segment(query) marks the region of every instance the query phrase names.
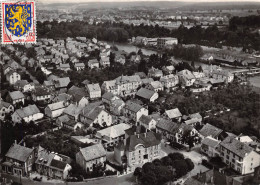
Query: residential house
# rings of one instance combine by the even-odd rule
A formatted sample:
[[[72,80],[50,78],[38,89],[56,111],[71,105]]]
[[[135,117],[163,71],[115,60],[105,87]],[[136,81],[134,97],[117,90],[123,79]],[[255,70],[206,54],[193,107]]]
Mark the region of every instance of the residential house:
[[[192,72],[186,69],[184,70],[183,70],[177,73],[178,77],[179,77],[179,82],[182,84],[180,85],[187,86],[192,86],[196,79]]]
[[[118,116],[122,114],[123,109],[125,105],[125,102],[121,99],[117,99],[113,101],[112,102],[110,105],[110,109],[111,113]]]
[[[166,109],[165,113],[168,118],[173,119],[179,122],[181,121],[182,114],[181,113],[178,108],[173,109],[167,110]]]
[[[80,122],[78,122],[73,119],[70,119],[67,121],[62,122],[62,127],[69,129],[73,131],[77,131],[75,130],[80,129],[84,127],[84,124]],[[67,116],[66,114],[65,116]]]
[[[131,101],[127,101],[124,108],[123,109],[123,115],[137,122],[138,120],[139,122],[139,120],[142,115],[146,115],[147,117],[148,113],[148,109],[147,109],[140,105],[136,103]]]
[[[57,118],[55,123],[54,124],[60,127],[63,127],[64,123],[65,123],[71,120],[71,119],[67,114],[63,114],[65,115],[60,116]]]
[[[80,114],[80,121],[83,123],[87,124],[92,127],[94,126],[95,128],[96,126],[98,127],[110,126],[112,123],[112,118],[111,114],[107,112],[107,111],[102,108],[98,106],[89,104],[84,108],[83,108],[81,113]],[[97,125],[98,123],[98,126]]]
[[[52,91],[50,89],[43,86],[37,86],[33,92],[32,90],[32,97],[33,101],[37,102],[38,101],[44,101],[49,102],[52,96]]]
[[[205,137],[210,136],[215,139],[219,140],[223,140],[226,136],[227,138],[227,135],[223,130],[216,127],[208,123],[207,124],[203,126],[201,130],[198,132],[202,135],[201,136],[205,138]]]
[[[64,180],[68,178],[69,172],[72,168],[70,164],[67,162],[69,157],[52,152],[50,152],[43,148],[39,146],[37,158],[35,162],[35,168],[38,173],[47,176],[48,178],[59,179]]]
[[[198,137],[198,132],[193,126],[185,124],[186,123],[181,123],[177,131],[176,132],[175,137],[175,141],[181,144],[189,144],[186,139],[185,137],[190,136],[188,137],[193,137],[193,145],[198,144],[200,140],[199,135]]]
[[[29,105],[26,107],[24,107],[20,109],[15,110],[15,112],[11,115],[12,119],[12,120],[15,124],[17,123],[21,123],[22,119],[23,120],[27,123],[29,123],[31,121],[36,121],[43,118],[44,115],[40,111],[36,105]]]
[[[70,118],[76,120],[76,122],[79,118],[80,112],[81,112],[83,107],[75,105],[76,104],[70,104],[69,106],[65,108],[63,112],[64,114],[69,116]]]
[[[147,88],[142,88],[138,90],[136,94],[136,98],[137,97],[141,99],[146,101],[153,102],[157,99],[159,98],[159,97],[158,93],[152,90],[146,89]]]
[[[175,87],[178,83],[179,85],[179,79],[177,75],[169,74],[171,75],[162,76],[160,79],[160,81],[165,88],[170,89],[173,87]]]
[[[14,88],[23,92],[30,92],[34,90],[35,88],[35,87],[34,83],[30,83],[26,80],[19,80],[14,84]]]
[[[88,61],[88,66],[90,69],[99,68],[99,63],[97,59],[93,59]]]
[[[85,66],[85,64],[83,63],[75,63],[74,66],[77,71],[82,70],[84,70]]]
[[[50,104],[45,108],[45,115],[51,118],[55,118],[61,115],[66,107],[65,102],[61,101],[62,102],[58,102]]]
[[[0,102],[0,120],[3,120],[7,114],[9,114],[13,112],[14,112],[14,106],[7,102],[1,101]]]
[[[10,71],[6,73],[6,79],[11,85],[15,84],[18,80],[21,80],[21,75],[17,72],[13,70],[10,70]]]
[[[18,103],[20,103],[24,104],[25,98],[24,94],[20,91],[15,91],[11,92],[8,92],[8,96],[7,99],[10,103],[14,105]]]
[[[12,70],[16,71],[17,70],[21,67],[18,63],[13,60],[9,60],[7,64],[5,65],[4,66],[4,72],[5,76],[10,70]]]
[[[241,142],[234,137],[232,136],[228,136],[219,144],[220,146],[220,158],[221,156],[223,162],[225,163],[230,167],[241,174],[246,174],[253,173],[256,167],[260,166],[260,154],[256,152],[253,148],[246,144],[242,142]]]
[[[110,65],[110,61],[109,57],[101,57],[100,61],[100,65],[103,67],[109,67]]]
[[[151,82],[149,83],[151,84],[147,84],[146,87],[148,89],[152,90],[156,92],[163,91],[164,89],[164,88],[163,84],[159,81],[153,81]]]
[[[2,170],[7,173],[10,174],[20,177],[21,176],[26,177],[24,176],[29,176],[29,175],[32,171],[33,165],[35,161],[35,150],[24,146],[19,145],[15,143],[9,148],[9,149],[5,156],[6,161],[2,163]]]
[[[165,138],[169,140],[175,141],[176,139],[176,132],[177,132],[179,128],[179,124],[168,119],[166,119],[162,117],[158,114],[153,114],[148,116],[153,119],[157,122],[156,127],[156,133],[161,133],[161,135]]]
[[[212,73],[212,77],[217,80],[222,80],[226,82],[224,83],[229,83],[233,81],[234,79],[234,74],[226,70],[213,70]]]
[[[117,88],[118,95],[125,96],[131,95],[136,92],[137,88],[141,85],[141,80],[139,76],[138,75],[128,76],[122,76],[124,75],[117,77],[116,80],[115,85]],[[110,92],[109,90],[108,92]]]
[[[176,38],[168,37],[164,37],[162,38],[158,38],[157,40],[157,44],[158,48],[162,48],[171,46],[179,44],[178,43],[178,39]]]
[[[206,155],[210,157],[214,157],[219,156],[219,145],[220,141],[211,137],[212,136],[207,136],[209,137],[204,138],[201,143],[202,143],[201,146],[201,151],[206,154]]]
[[[135,73],[134,74],[134,75],[138,75],[141,79],[143,79],[147,78],[147,75],[143,72],[137,72]]]
[[[144,115],[142,115],[139,120],[139,124],[143,126],[147,129],[149,130],[156,129],[156,126],[157,122],[152,118],[148,116]]]
[[[172,65],[168,65],[170,66],[164,66],[163,65],[162,70],[164,73],[165,74],[169,75],[172,74],[173,70],[174,72],[175,67]]]
[[[127,162],[127,164],[131,171],[134,171],[136,166],[139,166],[148,162],[152,162],[154,159],[162,157],[161,156],[161,135],[150,131],[150,132],[141,133],[141,134],[137,133],[133,135],[126,135],[126,138],[124,142],[120,142],[114,149],[114,157],[117,162],[121,164],[123,163],[122,158],[124,156],[126,156]]]
[[[54,103],[61,102],[61,101],[65,103],[66,107],[67,106],[70,104],[72,97],[70,94],[62,93],[57,95],[53,97],[52,96],[51,102]]]
[[[108,105],[112,105],[111,104],[114,100],[121,99],[119,97],[110,92],[107,92],[103,94],[102,97],[102,102],[103,102]]]
[[[60,63],[58,68],[63,71],[67,72],[67,71],[71,70],[70,65],[68,63],[62,64],[64,63]]]
[[[115,125],[98,131],[97,130],[96,137],[101,140],[104,147],[107,148],[109,146],[113,146],[119,142],[124,140],[125,138],[125,130],[129,129],[131,126],[127,124],[123,123],[122,123]]]
[[[152,78],[145,78],[141,79],[141,81],[143,83],[140,83],[146,85],[149,84],[154,81]]]
[[[159,78],[163,76],[163,74],[162,70],[160,70],[156,68],[152,67],[152,68],[148,70],[148,77],[154,78],[158,77],[156,78]]]
[[[106,160],[106,152],[102,144],[96,144],[94,145],[83,148],[80,148],[80,150],[76,155],[76,161],[86,172],[93,171],[93,168],[96,166],[101,164],[103,167]]]
[[[95,84],[87,84],[87,87],[86,88],[89,94],[90,98],[90,99],[94,99],[101,98],[101,89],[99,84],[97,83]]]
[[[62,78],[54,79],[53,82],[56,90],[62,89],[66,89],[68,86],[70,82],[70,78],[68,77],[64,77]]]
[[[87,91],[83,88],[75,87],[77,86],[72,86],[68,91],[67,93],[71,96],[71,102],[72,102],[78,106],[83,107],[84,107],[89,103],[88,96],[87,98],[88,94]]]

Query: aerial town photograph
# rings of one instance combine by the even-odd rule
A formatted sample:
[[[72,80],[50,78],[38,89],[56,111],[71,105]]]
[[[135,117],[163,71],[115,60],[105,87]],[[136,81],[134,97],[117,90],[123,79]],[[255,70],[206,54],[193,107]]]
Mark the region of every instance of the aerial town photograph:
[[[0,32],[0,80],[0,185],[196,185],[260,185],[260,0],[95,0],[0,0]]]

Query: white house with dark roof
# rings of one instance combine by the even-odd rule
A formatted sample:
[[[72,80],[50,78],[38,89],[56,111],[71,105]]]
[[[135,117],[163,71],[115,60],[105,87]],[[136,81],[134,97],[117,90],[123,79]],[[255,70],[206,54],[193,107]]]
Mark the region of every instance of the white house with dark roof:
[[[156,92],[161,91],[165,90],[164,89],[164,88],[163,84],[159,81],[153,81],[146,85],[146,88],[152,90]]]
[[[139,124],[143,126],[147,129],[149,130],[154,129],[156,129],[156,124],[157,124],[156,120],[148,116],[144,115],[142,115],[139,120]]]
[[[177,73],[178,77],[179,75],[179,80],[182,85],[185,86],[192,86],[196,79],[192,72],[186,69],[184,70],[183,70]]]
[[[101,98],[101,89],[99,84],[97,83],[95,84],[88,84],[87,83],[86,88],[89,94],[91,100],[92,99]]]
[[[142,88],[138,90],[136,94],[136,97],[138,97],[143,100],[148,100],[150,102],[154,102],[157,98],[158,100],[159,96],[158,93],[152,90],[146,89],[147,88]]]
[[[6,114],[9,114],[13,112],[14,110],[14,106],[7,102],[1,101],[0,102],[0,120],[3,120],[4,119]]]
[[[129,118],[137,122],[140,118],[142,115],[146,115],[147,117],[148,113],[148,109],[147,109],[140,105],[136,103],[131,101],[127,101],[124,108],[123,109],[123,115],[124,115]]]
[[[80,114],[80,121],[83,123],[87,124],[92,127],[92,126],[96,127],[95,126],[97,123],[100,127],[104,127],[104,125],[109,126],[112,124],[112,118],[111,114],[102,108],[98,106],[93,106],[90,104],[83,108]]]
[[[85,64],[83,63],[75,63],[74,66],[77,71],[82,70],[84,70],[85,66]]]
[[[88,61],[88,66],[90,69],[99,68],[99,63],[97,59],[93,59]]]
[[[26,80],[19,80],[14,84],[14,88],[18,90],[21,90],[23,92],[29,92],[34,90],[35,88],[35,87],[34,83],[30,83]]]
[[[260,166],[260,154],[256,152],[253,148],[246,144],[242,142],[241,142],[234,137],[230,136],[226,138],[219,144],[220,146],[220,158],[221,156],[223,162],[236,171],[243,175],[246,174],[253,173],[256,167]]]
[[[10,70],[10,71],[6,73],[6,79],[11,85],[15,84],[18,80],[21,80],[21,75],[17,72],[13,70]]]
[[[35,150],[24,146],[19,145],[15,143],[15,144],[12,145],[8,151],[5,156],[6,160],[2,164],[2,170],[7,173],[12,174],[16,176],[27,176],[32,171],[32,167],[35,161],[36,156],[35,155]]]
[[[63,112],[66,107],[66,106],[65,102],[61,101],[62,102],[58,102],[50,104],[44,109],[45,115],[51,118],[54,118],[60,116]]]
[[[209,137],[204,138],[201,143],[201,151],[206,154],[206,155],[210,157],[214,157],[219,156],[220,152],[219,154],[219,145],[220,141],[211,137],[212,136],[207,136]]]
[[[129,166],[131,171],[134,171],[136,166],[139,166],[144,164],[148,162],[152,162],[154,159],[162,157],[161,156],[161,135],[150,131],[150,132],[141,133],[139,134],[137,133],[133,135],[127,135],[125,140],[123,141],[125,142],[120,142],[115,148],[114,153],[114,157],[117,162],[121,164],[123,163],[121,158],[125,155],[127,159],[127,165]]]
[[[92,171],[94,166],[101,164],[103,167],[106,160],[106,152],[102,144],[96,144],[94,145],[83,148],[81,148],[79,152],[76,155],[76,161],[86,172],[91,171]]]
[[[20,109],[15,110],[15,112],[11,115],[12,119],[13,122],[15,123],[19,123],[23,120],[27,123],[31,121],[35,121],[43,118],[44,115],[40,111],[36,105],[29,105],[26,107],[24,107]]]
[[[40,86],[37,86],[39,87],[35,87],[35,89],[32,93],[32,97],[33,101],[46,101],[48,102],[51,98],[53,93],[52,93],[50,89],[43,86],[44,87]]]
[[[207,124],[203,126],[199,132],[203,138],[208,137],[206,136],[211,136],[211,137],[216,139],[219,140],[223,140],[227,135],[223,130],[212,125],[208,123]]]
[[[14,105],[20,102],[23,104],[24,104],[25,98],[24,94],[20,91],[12,91],[14,92],[9,92],[8,95],[7,100],[8,98],[8,101]]]
[[[162,76],[160,79],[160,81],[165,88],[169,89],[176,86],[178,83],[179,85],[179,79],[177,75],[169,74],[171,75]]]

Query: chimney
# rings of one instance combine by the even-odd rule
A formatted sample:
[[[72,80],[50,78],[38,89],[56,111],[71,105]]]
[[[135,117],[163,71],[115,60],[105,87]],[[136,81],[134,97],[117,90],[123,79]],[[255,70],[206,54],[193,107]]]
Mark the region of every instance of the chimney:
[[[134,135],[136,135],[136,132],[134,132]]]
[[[15,140],[15,144],[17,144],[17,140]]]
[[[24,141],[23,143],[24,147],[26,147],[26,143]]]
[[[139,134],[137,134],[137,138],[139,138]]]
[[[148,133],[144,133],[144,137],[146,138],[147,134]]]

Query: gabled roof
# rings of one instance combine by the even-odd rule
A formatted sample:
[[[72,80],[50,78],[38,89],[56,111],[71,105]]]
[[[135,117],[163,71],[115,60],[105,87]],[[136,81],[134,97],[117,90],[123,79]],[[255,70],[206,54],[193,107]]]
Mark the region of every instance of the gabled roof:
[[[10,147],[10,148],[6,154],[5,156],[9,158],[17,160],[23,162],[25,162],[32,153],[34,149],[29,148],[16,144],[14,144],[14,145]]]
[[[20,80],[16,81],[17,82],[13,85],[19,87],[23,87],[28,84],[28,81],[26,80]]]
[[[141,109],[144,108],[142,106],[136,103],[131,101],[127,101],[124,108],[136,113]]]
[[[227,149],[237,155],[243,158],[248,154],[254,150],[253,148],[248,145],[244,143],[239,141],[240,140],[235,139],[235,137],[231,136],[229,136],[223,140],[223,141],[219,144],[223,147]],[[260,155],[259,153],[258,155]]]
[[[11,104],[7,102],[1,101],[0,102],[0,109],[4,108],[2,107],[8,108],[9,108],[9,107]]]
[[[75,67],[85,67],[85,64],[83,63],[75,63]]]
[[[162,88],[163,86],[161,82],[159,81],[153,81],[149,84],[155,89]]]
[[[54,80],[54,84],[56,88],[62,88],[67,87],[70,82],[70,78],[69,77],[65,77],[63,78],[59,78],[56,80]]]
[[[69,115],[63,115],[57,118],[57,120],[59,120],[61,122],[67,122],[71,119],[67,116]]]
[[[39,113],[40,113],[40,111],[36,105],[29,105],[26,107],[24,107],[20,109],[17,109],[15,112],[22,118],[29,117],[27,116],[33,115]]]
[[[106,156],[106,152],[102,144],[97,144],[83,148],[81,148],[79,152],[81,153],[85,160],[85,161],[89,161],[102,157]]]
[[[95,120],[102,111],[106,111],[105,110],[99,107],[94,107],[96,108],[89,110],[90,109],[85,110],[87,109],[83,109],[81,115],[82,115],[86,118],[88,119],[89,123],[90,123]]]
[[[118,77],[114,80],[116,80],[116,84],[128,83],[135,82],[141,82],[141,78],[137,75],[127,76],[123,76],[123,75]]]
[[[147,132],[145,133],[134,135],[129,136],[126,140],[126,151],[132,152],[130,151],[135,151],[135,147],[138,145],[142,145],[145,149],[146,148],[153,146],[159,145],[161,141],[161,135],[157,133],[151,132]]]
[[[136,96],[138,96],[142,98],[150,100],[151,97],[155,95],[153,94],[156,94],[156,92],[145,88],[142,88],[138,90],[136,94]]]
[[[181,117],[182,115],[178,108],[176,108],[174,109],[166,110],[165,112],[170,119]]]
[[[13,101],[14,100],[21,99],[25,98],[24,95],[21,91],[12,91],[14,92],[9,92],[9,94]]]
[[[71,104],[66,108],[65,108],[63,112],[71,116],[78,116],[82,110],[82,108],[77,106],[78,105],[72,104]]]
[[[214,148],[221,142],[209,136],[207,137],[202,140],[202,144],[209,146],[213,148]]]
[[[110,92],[105,92],[107,93],[103,94],[102,98],[107,99],[105,100],[111,101],[111,100],[115,95],[114,94]]]
[[[125,130],[130,128],[131,126],[127,124],[123,123],[120,123],[120,124],[109,127],[98,131],[96,132],[98,133],[102,136],[106,136],[110,138],[116,138],[125,134]]]
[[[66,162],[65,164],[65,162],[54,159],[53,159],[50,164],[50,167],[52,167],[56,169],[63,170],[64,170],[67,164]]]
[[[154,119],[150,117],[145,115],[142,115],[139,120],[139,122],[143,123],[143,124],[147,125]]]
[[[200,134],[204,136],[205,137],[210,136],[214,138],[218,136],[223,130],[216,127],[212,125],[207,123],[208,124],[204,125],[200,131]]]
[[[90,92],[97,91],[101,91],[100,85],[97,83],[95,84],[87,84],[87,88],[89,91]]]
[[[64,108],[65,106],[63,101],[59,102],[58,102],[50,104],[47,106],[49,109],[53,111],[56,110]]]

